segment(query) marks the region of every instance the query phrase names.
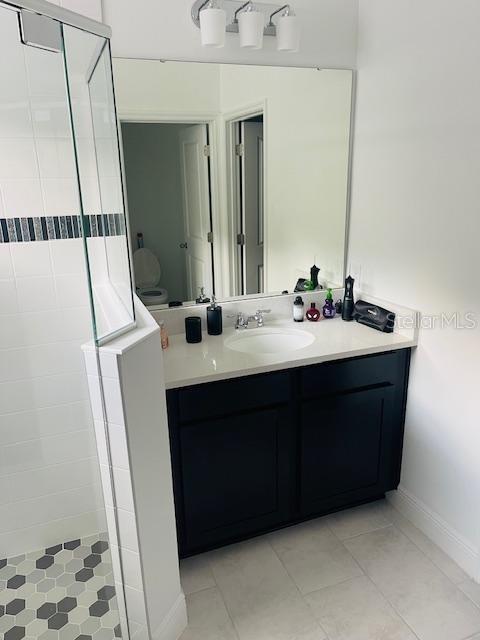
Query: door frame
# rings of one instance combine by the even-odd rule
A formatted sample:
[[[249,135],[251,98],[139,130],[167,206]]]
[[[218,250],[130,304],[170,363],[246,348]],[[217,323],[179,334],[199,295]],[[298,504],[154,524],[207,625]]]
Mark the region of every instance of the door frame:
[[[228,206],[226,207],[228,219],[228,252],[229,260],[228,264],[231,296],[236,297],[243,295],[239,290],[241,283],[241,277],[236,236],[238,229],[238,221],[241,215],[239,187],[237,179],[235,156],[236,134],[236,125],[243,120],[259,115],[263,115],[264,163],[263,173],[264,193],[264,255],[267,256],[268,230],[268,192],[266,167],[268,162],[268,120],[267,115],[268,101],[266,99],[253,103],[247,104],[240,108],[222,113],[222,128],[225,133],[226,165],[226,195]],[[264,284],[266,289],[268,274],[268,262],[264,259]],[[258,297],[265,294],[254,294]]]
[[[215,281],[216,297],[220,299],[225,297],[225,263],[225,249],[224,245],[225,231],[221,215],[223,195],[221,187],[220,170],[222,161],[221,155],[221,144],[219,144],[219,129],[218,114],[211,112],[187,112],[175,113],[159,110],[129,110],[127,111],[119,111],[118,116],[120,132],[122,123],[155,124],[205,124],[208,129],[208,138],[211,151],[210,158],[210,185],[211,215],[213,238],[213,268]],[[131,237],[131,228],[129,212],[126,217],[129,237]],[[165,308],[164,304],[157,307],[151,307],[152,310]],[[130,245],[132,264],[133,266],[133,249]],[[120,138],[123,160],[123,140]]]

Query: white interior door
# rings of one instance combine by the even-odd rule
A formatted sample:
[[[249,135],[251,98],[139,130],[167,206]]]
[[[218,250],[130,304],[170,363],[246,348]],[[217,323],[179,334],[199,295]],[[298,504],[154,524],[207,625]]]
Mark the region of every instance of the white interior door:
[[[244,294],[264,293],[264,177],[263,140],[263,122],[241,122],[241,135],[243,146],[242,165],[242,205],[244,252],[243,266],[244,270]]]
[[[185,126],[179,133],[181,168],[181,177],[184,217],[185,239],[181,246],[185,252],[187,287],[187,299],[192,300],[197,299],[200,287],[204,287],[206,293],[210,296],[213,290],[212,251],[209,239],[209,234],[211,230],[208,157],[205,152],[207,144],[207,125],[203,124]]]

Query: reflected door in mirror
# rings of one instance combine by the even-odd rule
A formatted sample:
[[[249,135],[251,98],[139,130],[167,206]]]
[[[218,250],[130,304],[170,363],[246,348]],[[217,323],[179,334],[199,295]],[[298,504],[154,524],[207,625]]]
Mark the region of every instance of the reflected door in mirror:
[[[240,142],[236,149],[239,159],[238,165],[241,176],[237,182],[241,185],[240,192],[239,233],[237,237],[239,246],[239,271],[241,278],[238,294],[255,294],[264,292],[264,196],[263,183],[264,167],[263,144],[263,115],[238,123]]]
[[[181,173],[181,184],[183,200],[185,239],[183,246],[185,252],[186,268],[186,287],[188,300],[194,300],[198,295],[200,288],[204,287],[207,292],[213,292],[212,249],[209,241],[211,224],[210,219],[209,166],[207,131],[207,126],[203,124],[196,124],[185,127],[179,134]]]

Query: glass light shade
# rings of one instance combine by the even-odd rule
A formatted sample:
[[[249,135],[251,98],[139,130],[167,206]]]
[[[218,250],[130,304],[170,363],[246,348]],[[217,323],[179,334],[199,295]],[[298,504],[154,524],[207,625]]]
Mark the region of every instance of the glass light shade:
[[[263,45],[263,40],[265,20],[264,14],[262,12],[255,10],[246,10],[248,11],[241,12],[238,17],[240,42],[240,47],[255,49],[261,49]]]
[[[277,49],[280,51],[298,51],[300,46],[300,25],[297,16],[289,14],[279,17],[277,24]]]
[[[220,48],[225,45],[226,21],[226,11],[210,4],[207,7],[200,11],[199,17],[200,21],[201,41],[203,46]]]

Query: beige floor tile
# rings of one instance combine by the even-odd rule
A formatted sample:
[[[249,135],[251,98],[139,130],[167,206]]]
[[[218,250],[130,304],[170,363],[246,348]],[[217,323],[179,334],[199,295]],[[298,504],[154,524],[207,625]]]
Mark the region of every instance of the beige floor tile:
[[[351,555],[339,541],[327,525],[324,519],[319,519],[284,529],[269,535],[268,540],[302,593],[306,594],[363,574],[359,566]]]
[[[184,559],[180,561],[180,572],[181,582],[183,590],[186,595],[200,591],[204,589],[214,587],[215,581],[208,562],[208,558],[206,554],[203,554]]]
[[[316,617],[327,634],[330,640],[415,640],[415,636],[373,584],[368,577],[363,576],[346,581],[341,584],[326,588],[306,596],[307,601]]]
[[[309,608],[300,595],[297,588],[279,559],[266,539],[260,538],[219,550],[210,554],[210,560],[214,577],[223,596],[228,610],[241,640],[324,640],[325,636]]]
[[[476,605],[480,607],[480,585],[469,578],[458,585],[462,592],[466,594]]]
[[[210,588],[187,596],[188,627],[181,636],[181,640],[238,640],[238,637],[231,621],[220,593],[217,588]]]
[[[379,501],[353,508],[330,515],[326,519],[331,529],[340,540],[344,540],[359,535],[391,525],[385,510],[385,500]]]
[[[461,640],[480,631],[480,611],[404,534],[394,527],[390,526],[346,541],[345,545],[381,591],[421,640]]]
[[[399,529],[417,546],[425,553],[440,570],[456,584],[458,584],[468,579],[467,574],[445,553],[424,534],[400,513],[387,503],[385,510],[386,515],[392,522]]]

